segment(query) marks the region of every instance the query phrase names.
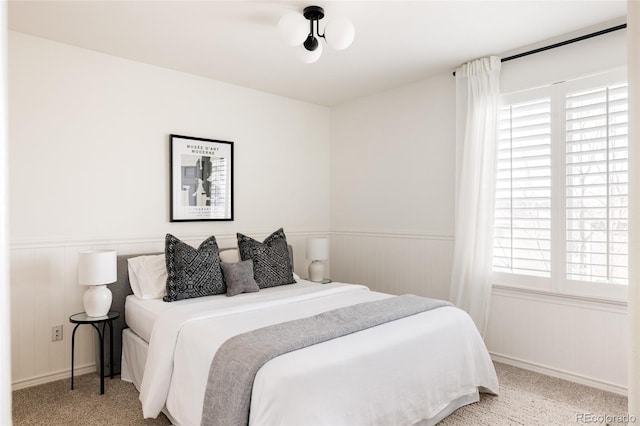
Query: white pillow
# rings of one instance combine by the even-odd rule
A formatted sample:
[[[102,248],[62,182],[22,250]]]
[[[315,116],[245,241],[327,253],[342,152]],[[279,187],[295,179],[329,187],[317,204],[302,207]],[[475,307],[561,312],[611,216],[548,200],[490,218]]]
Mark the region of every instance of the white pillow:
[[[239,250],[237,249],[234,249],[230,250],[221,250],[219,253],[220,258],[222,262],[227,263],[235,263],[240,261]]]
[[[129,280],[134,294],[138,299],[158,299],[166,296],[166,289],[167,273],[164,253],[158,255],[150,255],[140,256],[128,259]]]

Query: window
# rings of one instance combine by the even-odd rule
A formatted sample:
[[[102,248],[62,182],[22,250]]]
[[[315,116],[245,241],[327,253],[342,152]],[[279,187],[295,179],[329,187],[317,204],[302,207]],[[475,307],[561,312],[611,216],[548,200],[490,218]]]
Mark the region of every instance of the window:
[[[628,204],[627,87],[624,74],[618,72],[556,84],[548,87],[504,96],[500,116],[496,195],[494,254],[494,272],[500,283],[540,287],[558,291],[581,292],[599,287],[598,295],[611,295],[612,284],[626,285],[628,281]],[[609,289],[601,290],[604,283]]]

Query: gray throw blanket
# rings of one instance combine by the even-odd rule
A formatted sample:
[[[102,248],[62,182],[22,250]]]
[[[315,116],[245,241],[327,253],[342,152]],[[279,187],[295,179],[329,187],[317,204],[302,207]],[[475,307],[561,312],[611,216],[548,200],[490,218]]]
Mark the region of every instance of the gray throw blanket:
[[[211,363],[205,395],[201,424],[208,426],[213,425],[228,426],[248,424],[253,381],[258,371],[267,361],[278,356],[295,350],[343,336],[391,321],[443,306],[451,306],[450,302],[411,295],[405,295],[358,304],[325,312],[314,316],[272,325],[234,336],[225,342],[218,350]]]

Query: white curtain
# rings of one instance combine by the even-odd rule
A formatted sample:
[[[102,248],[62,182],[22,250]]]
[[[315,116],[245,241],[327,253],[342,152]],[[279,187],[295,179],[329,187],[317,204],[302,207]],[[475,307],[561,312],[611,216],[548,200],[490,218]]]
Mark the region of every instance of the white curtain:
[[[489,57],[472,61],[456,69],[457,135],[457,148],[455,235],[454,257],[450,290],[450,300],[470,314],[481,334],[485,332],[488,315],[491,292],[491,282],[495,188],[497,131],[499,102],[499,79],[501,63],[499,57]]]

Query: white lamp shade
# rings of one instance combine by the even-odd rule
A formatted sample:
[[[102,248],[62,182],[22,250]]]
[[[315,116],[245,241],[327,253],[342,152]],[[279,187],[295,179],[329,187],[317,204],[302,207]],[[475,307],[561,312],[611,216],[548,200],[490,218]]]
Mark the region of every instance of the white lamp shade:
[[[355,37],[355,30],[353,25],[350,20],[344,17],[338,17],[331,20],[327,25],[325,29],[325,37],[328,45],[335,50],[340,50],[345,49],[351,45]]]
[[[308,64],[316,62],[320,57],[322,53],[323,47],[323,43],[319,40],[318,47],[313,51],[309,51],[302,45],[296,48],[296,53],[301,61]]]
[[[307,238],[307,250],[306,255],[307,259],[314,261],[315,260],[324,260],[328,259],[329,255],[329,240],[326,238]]]
[[[278,31],[285,42],[290,46],[299,46],[304,42],[309,32],[309,23],[302,14],[294,12],[290,12],[281,17],[278,23]]]
[[[117,280],[117,274],[116,251],[110,250],[94,250],[94,251],[79,252],[78,265],[78,281],[80,285],[101,285],[113,283]]]

